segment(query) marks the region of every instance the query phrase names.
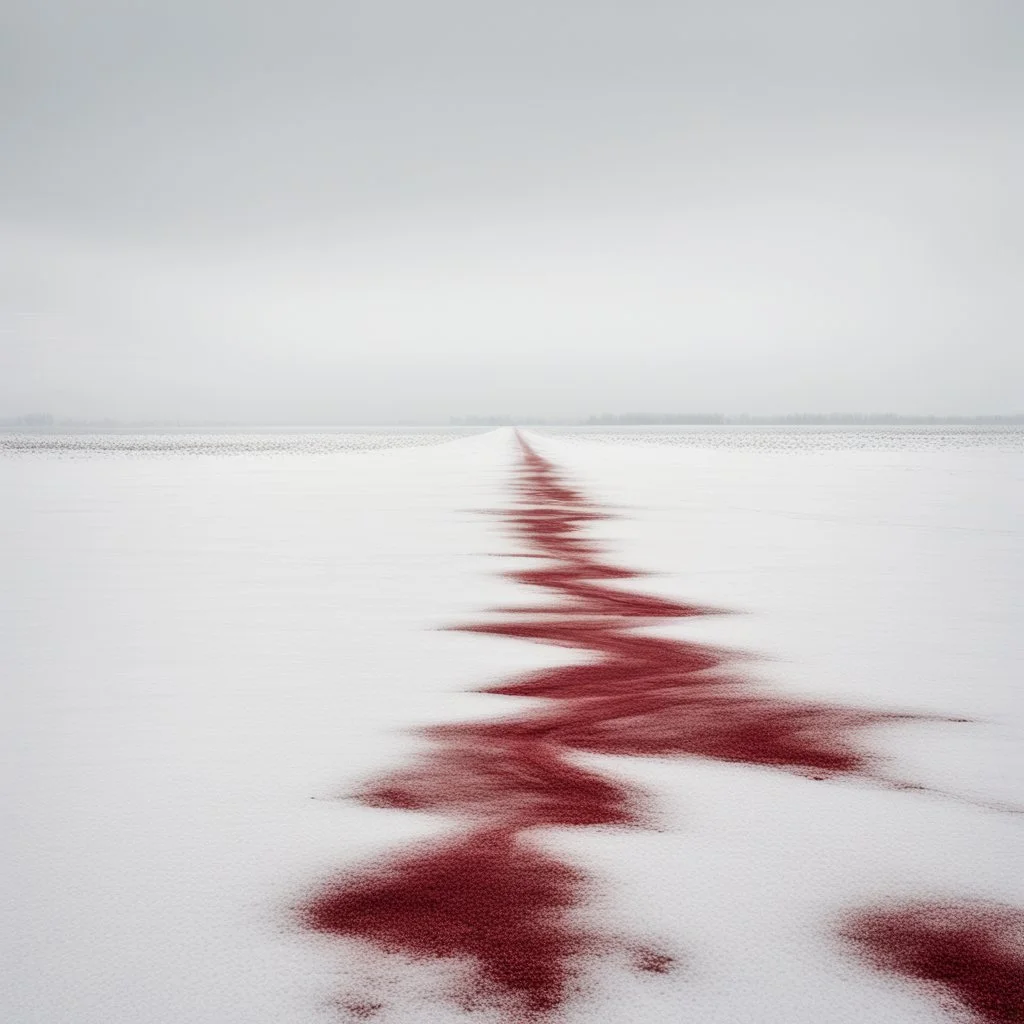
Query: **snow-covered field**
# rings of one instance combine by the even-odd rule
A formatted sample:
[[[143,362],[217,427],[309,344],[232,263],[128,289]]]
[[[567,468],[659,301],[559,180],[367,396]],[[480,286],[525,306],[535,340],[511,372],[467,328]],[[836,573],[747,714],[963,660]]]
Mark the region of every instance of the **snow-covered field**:
[[[443,996],[458,964],[413,959],[303,928],[297,907],[340,873],[454,830],[450,816],[357,804],[347,796],[417,754],[416,727],[515,714],[542,702],[470,691],[529,670],[583,661],[583,654],[517,639],[437,628],[487,620],[488,608],[529,605],[538,595],[498,573],[524,566],[522,543],[491,510],[508,507],[519,450],[511,430],[471,435],[353,434],[351,443],[257,437],[189,444],[149,437],[0,444],[0,638],[5,710],[2,718],[5,976],[0,989],[0,1018],[21,1024],[306,1024],[372,1016],[396,1024],[499,1020],[497,1010],[464,1011]],[[618,514],[585,527],[615,563],[657,574],[622,587],[743,613],[669,620],[647,631],[756,654],[742,670],[772,693],[880,711],[931,713],[935,720],[880,723],[856,736],[882,776],[924,786],[906,791],[856,777],[816,780],[786,771],[707,758],[636,758],[582,753],[573,761],[647,792],[657,812],[658,829],[551,828],[531,840],[594,880],[577,918],[667,952],[674,970],[635,972],[620,954],[594,955],[582,968],[580,988],[554,1016],[567,1023],[927,1024],[949,1019],[942,1000],[899,976],[869,969],[838,932],[850,911],[922,899],[1024,905],[1024,764],[1020,667],[1024,658],[1024,435],[1019,431],[666,431],[524,432],[530,444],[580,490]]]

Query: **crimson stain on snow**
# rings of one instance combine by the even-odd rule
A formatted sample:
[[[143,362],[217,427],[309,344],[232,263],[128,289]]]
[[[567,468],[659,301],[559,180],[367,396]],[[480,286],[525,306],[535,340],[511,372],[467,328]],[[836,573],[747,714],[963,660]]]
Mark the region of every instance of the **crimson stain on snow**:
[[[566,925],[565,912],[579,902],[586,882],[580,873],[536,850],[513,830],[481,831],[373,869],[365,875],[353,877],[322,893],[307,909],[307,924],[318,931],[363,937],[387,951],[470,960],[472,973],[455,998],[464,1006],[496,1005],[518,1017],[541,1015],[558,1007],[568,995],[573,977],[572,957],[587,950],[587,935]]]
[[[813,775],[869,773],[866,758],[850,741],[854,729],[903,716],[782,698],[759,690],[735,671],[736,655],[692,642],[638,635],[633,627],[658,620],[712,614],[713,609],[622,589],[614,583],[640,574],[604,562],[597,547],[582,535],[582,527],[604,515],[561,479],[553,466],[521,440],[523,464],[518,483],[520,504],[505,515],[515,532],[527,541],[532,553],[546,556],[550,564],[508,574],[517,581],[548,591],[552,604],[511,611],[504,620],[461,627],[468,631],[520,638],[583,650],[595,657],[591,664],[548,669],[489,688],[489,692],[552,699],[551,709],[497,722],[444,726],[429,731],[445,747],[451,744],[528,742],[546,745],[559,756],[575,751],[642,756],[692,755],[769,766]]]
[[[527,736],[482,735],[450,736],[442,731],[445,741],[419,764],[392,774],[360,793],[361,801],[371,806],[437,811],[501,823],[502,827],[518,830],[534,826],[627,825],[639,823],[638,809],[643,796],[568,761],[555,745]]]
[[[652,974],[665,974],[670,972],[676,964],[676,958],[668,954],[656,950],[646,949],[636,950],[635,957],[635,967],[642,972]]]
[[[452,724],[423,731],[431,745],[415,764],[371,782],[358,797],[367,805],[447,813],[466,820],[466,835],[342,879],[319,894],[305,909],[306,924],[318,931],[366,940],[382,949],[422,958],[452,958],[465,962],[468,980],[456,999],[466,1006],[485,1004],[502,1008],[510,1019],[554,1014],[570,994],[583,956],[607,948],[612,939],[585,932],[571,922],[570,911],[584,900],[587,879],[543,850],[526,832],[541,826],[642,826],[647,822],[642,795],[573,762],[576,752],[666,757],[689,755],[770,767],[812,775],[871,775],[865,756],[850,740],[854,729],[898,716],[782,698],[760,690],[736,671],[737,656],[696,642],[639,635],[634,627],[667,619],[711,614],[713,609],[623,589],[621,582],[641,574],[608,563],[584,529],[606,515],[561,479],[555,468],[520,438],[522,460],[516,482],[518,501],[502,515],[538,566],[508,574],[516,581],[547,594],[542,603],[526,608],[498,610],[502,618],[459,628],[576,649],[592,655],[591,663],[547,669],[489,687],[487,692],[546,699],[547,706],[497,721]],[[665,973],[674,959],[658,952],[634,962],[642,973]]]
[[[958,903],[920,903],[902,907],[864,911],[850,917],[840,932],[876,968],[899,974],[937,990],[940,995],[954,998],[979,1020],[993,1024],[1015,1024],[1024,1020],[1024,910],[999,905]]]
[[[375,1001],[364,1001],[360,1002],[350,1002],[344,1005],[343,1008],[348,1016],[353,1019],[362,1020],[368,1020],[378,1016],[383,1009],[383,1004]]]

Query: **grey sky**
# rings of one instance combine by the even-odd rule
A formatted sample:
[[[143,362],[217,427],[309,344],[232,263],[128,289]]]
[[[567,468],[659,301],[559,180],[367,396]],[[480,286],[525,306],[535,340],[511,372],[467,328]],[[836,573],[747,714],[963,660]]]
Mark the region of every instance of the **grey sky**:
[[[0,174],[0,416],[39,410],[78,416],[377,420],[509,411],[550,415],[632,410],[990,412],[1024,410],[1021,274],[1024,6],[1016,0],[805,0],[458,2],[194,0],[3,0],[0,65],[4,137]]]

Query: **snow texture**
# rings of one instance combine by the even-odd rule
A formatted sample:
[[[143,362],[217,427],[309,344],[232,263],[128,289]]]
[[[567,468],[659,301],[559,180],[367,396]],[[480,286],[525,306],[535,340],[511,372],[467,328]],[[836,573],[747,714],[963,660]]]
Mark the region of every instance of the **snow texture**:
[[[21,449],[0,454],[4,580],[0,609],[6,713],[2,716],[5,970],[0,1016],[20,1024],[302,1024],[373,1017],[396,1024],[490,1022],[489,1010],[469,1015],[433,997],[460,965],[382,957],[372,948],[301,930],[293,909],[332,875],[453,829],[445,816],[361,806],[345,796],[416,755],[416,727],[506,715],[523,699],[470,691],[513,674],[584,657],[511,638],[439,630],[536,597],[497,573],[525,565],[498,519],[478,512],[505,506],[517,451],[510,431],[399,449],[384,439],[355,450],[287,445],[261,450],[128,446],[130,459],[97,450],[67,458]],[[638,977],[627,962],[601,962],[562,1016],[568,1024],[699,1020],[705,1024],[860,1024],[867,1020],[935,1024],[948,1018],[941,1002],[911,981],[871,969],[840,937],[849,910],[921,900],[974,900],[1024,906],[1023,817],[978,805],[1024,803],[1021,584],[1024,579],[1024,460],[1014,444],[901,444],[829,446],[813,439],[804,445],[694,445],[669,432],[656,444],[604,431],[602,437],[525,435],[577,485],[620,515],[587,526],[621,564],[655,573],[638,590],[746,613],[673,622],[651,630],[761,655],[746,670],[778,693],[884,710],[934,713],[936,721],[881,724],[861,738],[893,776],[963,797],[898,791],[860,781],[815,781],[739,763],[581,755],[578,764],[656,795],[662,830],[544,829],[536,841],[599,882],[581,915],[622,936],[652,937],[682,968]]]

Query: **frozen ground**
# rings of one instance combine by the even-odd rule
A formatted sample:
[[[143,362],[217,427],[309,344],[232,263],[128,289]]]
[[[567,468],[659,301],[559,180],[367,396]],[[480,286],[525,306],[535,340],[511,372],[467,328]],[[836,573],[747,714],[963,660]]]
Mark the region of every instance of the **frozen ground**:
[[[445,967],[393,960],[296,928],[291,911],[315,885],[344,868],[452,828],[445,818],[360,806],[338,798],[416,750],[408,728],[508,713],[521,699],[463,692],[527,668],[578,660],[580,655],[509,639],[435,630],[481,617],[485,608],[530,600],[496,571],[521,563],[492,554],[517,550],[496,519],[475,512],[505,506],[516,453],[510,430],[406,448],[378,435],[360,448],[235,439],[229,446],[119,441],[112,445],[0,448],[2,608],[5,968],[0,1015],[19,1024],[294,1024],[344,1019],[344,1004],[367,1006],[386,991],[382,1021],[455,1023],[466,1016],[433,997]],[[622,514],[590,528],[620,563],[660,574],[640,582],[644,591],[746,612],[661,626],[658,633],[716,642],[763,656],[748,670],[780,693],[975,720],[879,726],[863,738],[892,775],[965,797],[961,801],[854,782],[819,782],[740,764],[587,756],[583,762],[655,794],[663,831],[550,830],[542,842],[599,880],[591,912],[607,929],[656,941],[679,956],[683,970],[639,979],[615,960],[595,965],[592,983],[564,1013],[566,1022],[753,1024],[939,1023],[944,1011],[910,984],[861,968],[834,939],[833,921],[846,910],[881,900],[977,898],[1024,906],[1024,818],[970,803],[1024,802],[1021,585],[1024,580],[1024,439],[1019,431],[923,433],[810,431],[723,433],[649,430],[596,436],[530,433],[531,441],[583,489]]]
[[[167,432],[149,431],[141,433],[124,430],[96,433],[87,431],[34,433],[0,432],[0,455],[48,454],[54,456],[93,458],[104,455],[140,456],[237,455],[275,454],[286,455],[347,454],[435,444],[482,432],[474,428],[396,428],[385,429],[338,428],[313,431],[303,428],[270,428],[242,433],[232,429]]]

